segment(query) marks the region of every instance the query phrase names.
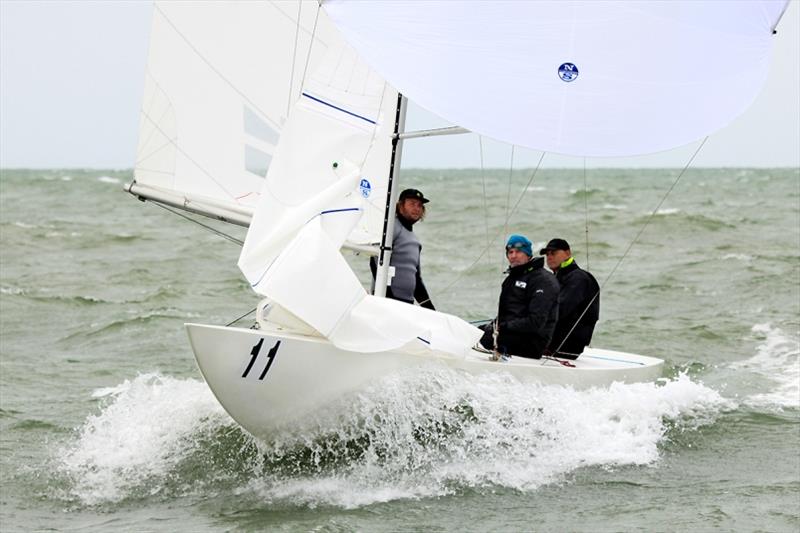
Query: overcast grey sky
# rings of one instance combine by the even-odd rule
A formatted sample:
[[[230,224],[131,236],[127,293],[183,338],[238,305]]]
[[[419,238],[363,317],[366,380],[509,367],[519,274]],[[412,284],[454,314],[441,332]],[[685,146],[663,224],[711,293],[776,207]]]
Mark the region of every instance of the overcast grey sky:
[[[0,0],[0,167],[55,168],[130,168],[134,164],[151,10],[150,1],[38,1]],[[693,166],[800,167],[800,0],[793,0],[778,28],[774,58],[768,83],[753,106],[729,126],[711,137]],[[477,167],[481,163],[477,137],[472,135],[406,143],[403,165],[410,167]],[[661,154],[623,160],[591,160],[589,166],[683,166],[697,144]],[[484,165],[507,168],[510,158],[510,147],[484,140]],[[409,128],[445,125],[420,109],[410,108]],[[533,166],[541,154],[516,148],[513,167]],[[546,166],[583,165],[578,160],[547,155]]]

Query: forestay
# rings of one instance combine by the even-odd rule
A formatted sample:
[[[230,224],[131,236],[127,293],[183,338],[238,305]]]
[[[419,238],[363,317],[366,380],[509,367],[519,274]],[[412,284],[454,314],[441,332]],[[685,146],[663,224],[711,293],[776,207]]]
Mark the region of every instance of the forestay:
[[[684,1],[543,1],[441,2],[410,0],[387,0],[379,2],[328,0],[322,4],[335,23],[364,59],[407,97],[450,122],[502,141],[545,151],[584,156],[623,156],[661,151],[691,142],[723,127],[750,105],[766,80],[774,28],[789,0]]]

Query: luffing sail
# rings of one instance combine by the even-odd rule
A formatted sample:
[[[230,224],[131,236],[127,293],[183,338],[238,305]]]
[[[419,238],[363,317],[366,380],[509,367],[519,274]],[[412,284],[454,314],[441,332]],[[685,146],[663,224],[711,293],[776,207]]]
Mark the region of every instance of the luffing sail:
[[[255,290],[332,342],[338,348],[361,352],[385,351],[411,345],[423,350],[435,349],[459,355],[470,349],[479,335],[479,331],[459,318],[369,296],[339,251],[345,241],[379,242],[384,210],[370,209],[370,200],[385,204],[389,167],[397,104],[397,92],[365,64],[351,48],[343,44],[329,49],[319,67],[309,75],[285,125],[240,257],[239,265]]]

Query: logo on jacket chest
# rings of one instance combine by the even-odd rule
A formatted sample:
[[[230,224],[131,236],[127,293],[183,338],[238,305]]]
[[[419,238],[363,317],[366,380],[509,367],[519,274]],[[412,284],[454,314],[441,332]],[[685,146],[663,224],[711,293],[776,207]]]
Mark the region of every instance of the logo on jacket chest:
[[[522,288],[524,288],[523,289],[527,287],[527,282],[517,280],[519,281],[515,281],[515,287]]]

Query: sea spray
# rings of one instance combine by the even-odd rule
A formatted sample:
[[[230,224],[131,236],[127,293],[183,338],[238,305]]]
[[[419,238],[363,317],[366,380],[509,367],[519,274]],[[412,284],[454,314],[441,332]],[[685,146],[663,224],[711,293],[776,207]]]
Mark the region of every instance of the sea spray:
[[[76,441],[59,452],[60,468],[72,481],[74,495],[85,504],[119,501],[135,493],[137,488],[147,486],[149,492],[159,491],[159,479],[163,479],[186,457],[196,452],[197,436],[207,430],[230,422],[230,418],[224,412],[204,383],[189,379],[177,379],[156,374],[142,374],[115,387],[100,389],[92,395],[107,402],[99,414],[89,416],[78,434]]]
[[[620,384],[580,391],[568,387],[524,384],[503,373],[472,376],[444,367],[428,367],[387,377],[360,393],[335,402],[318,415],[286,426],[271,439],[257,443],[225,414],[202,382],[148,374],[94,393],[106,402],[99,414],[89,416],[74,442],[60,451],[60,470],[71,478],[72,494],[86,505],[109,503],[168,490],[192,492],[202,488],[234,492],[260,500],[313,506],[328,505],[351,508],[384,501],[440,496],[466,490],[483,490],[501,487],[530,492],[545,484],[561,481],[575,469],[588,466],[654,465],[659,459],[659,447],[669,427],[693,428],[713,422],[718,414],[732,406],[716,392],[683,376],[662,383]]]
[[[751,331],[754,337],[760,340],[754,355],[746,360],[731,364],[729,368],[740,371],[749,371],[766,378],[770,383],[770,390],[754,394],[748,397],[746,403],[752,407],[779,410],[786,408],[800,408],[800,339],[788,335],[781,329],[766,323],[754,325]]]

